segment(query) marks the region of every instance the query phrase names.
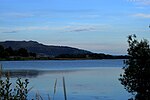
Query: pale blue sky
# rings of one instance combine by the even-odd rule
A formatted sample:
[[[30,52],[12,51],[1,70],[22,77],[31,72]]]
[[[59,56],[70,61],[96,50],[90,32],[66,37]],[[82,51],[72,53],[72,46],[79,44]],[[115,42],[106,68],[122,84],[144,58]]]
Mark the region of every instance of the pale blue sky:
[[[11,40],[34,40],[44,44],[53,45],[61,45],[75,47],[88,50],[99,53],[120,54],[126,54],[127,44],[127,36],[130,34],[136,34],[140,38],[145,38],[150,40],[150,30],[148,27],[150,23],[150,0],[0,0],[0,41]]]

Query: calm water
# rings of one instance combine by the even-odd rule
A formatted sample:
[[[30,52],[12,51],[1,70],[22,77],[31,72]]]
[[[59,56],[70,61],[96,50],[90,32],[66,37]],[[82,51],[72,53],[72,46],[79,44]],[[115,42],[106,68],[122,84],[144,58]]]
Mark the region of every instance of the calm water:
[[[54,100],[64,100],[63,96],[62,79],[63,75],[65,77],[67,92],[67,94],[68,100],[126,100],[128,99],[130,95],[125,91],[123,87],[118,80],[120,73],[122,73],[123,61],[124,60],[52,60],[48,61],[0,61],[0,62],[5,70],[10,70],[17,73],[13,76],[12,81],[15,81],[16,74],[20,76],[18,77],[29,78],[30,82],[30,87],[34,86],[32,87],[34,88],[30,91],[29,98],[31,98],[35,97],[35,94],[38,93],[45,99],[43,100],[47,100],[47,95],[49,94],[52,98],[53,96],[53,89],[55,80],[57,79],[57,89],[56,93],[54,97]]]

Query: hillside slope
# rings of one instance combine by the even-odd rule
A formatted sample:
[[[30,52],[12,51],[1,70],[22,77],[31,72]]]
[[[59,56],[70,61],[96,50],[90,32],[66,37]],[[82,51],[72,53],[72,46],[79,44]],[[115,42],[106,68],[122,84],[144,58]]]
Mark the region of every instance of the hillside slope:
[[[3,42],[0,42],[0,45],[4,46],[5,48],[10,47],[11,47],[16,50],[20,48],[24,48],[31,52],[32,52],[36,53],[40,55],[47,56],[51,57],[60,55],[65,54],[74,54],[72,55],[77,54],[91,54],[92,52],[76,48],[69,47],[65,46],[60,46],[46,45],[39,43],[35,41],[7,41]]]

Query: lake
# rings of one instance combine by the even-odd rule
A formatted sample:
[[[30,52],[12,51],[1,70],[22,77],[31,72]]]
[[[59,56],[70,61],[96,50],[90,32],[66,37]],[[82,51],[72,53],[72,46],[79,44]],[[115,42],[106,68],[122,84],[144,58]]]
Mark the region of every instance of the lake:
[[[30,83],[29,87],[33,87],[31,91],[29,93],[29,99],[34,98],[36,93],[40,94],[44,100],[48,100],[48,93],[52,99],[53,98],[55,99],[53,100],[64,100],[63,91],[62,77],[64,76],[65,78],[66,87],[67,91],[67,96],[68,100],[126,100],[131,96],[124,88],[120,83],[120,81],[118,81],[119,75],[123,72],[122,67],[124,66],[123,64],[123,60],[47,60],[39,61],[35,60],[37,61],[0,61],[0,62],[5,70],[9,70],[12,74],[12,82],[16,81],[16,77],[22,77],[22,79],[28,78],[30,82]],[[57,78],[57,82],[56,93],[53,97],[54,86],[55,81]]]

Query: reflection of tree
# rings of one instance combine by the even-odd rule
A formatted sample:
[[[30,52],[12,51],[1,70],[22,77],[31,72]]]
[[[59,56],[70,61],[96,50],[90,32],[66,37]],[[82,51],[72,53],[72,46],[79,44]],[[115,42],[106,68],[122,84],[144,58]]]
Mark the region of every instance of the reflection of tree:
[[[126,66],[122,69],[124,69],[124,73],[120,76],[122,77],[118,80],[120,80],[122,85],[124,85],[125,89],[129,92],[132,93],[136,93],[135,100],[150,100],[150,48],[147,40],[141,40],[140,42],[136,40],[136,36],[134,35],[130,35],[128,38],[129,47],[128,49],[128,53],[129,59],[125,61]]]
[[[5,76],[9,71],[10,77],[15,77],[13,78],[20,77],[22,78],[23,77],[27,78],[26,77],[30,78],[35,77],[36,77],[41,74],[43,74],[43,73],[37,70],[4,70],[3,73]]]

